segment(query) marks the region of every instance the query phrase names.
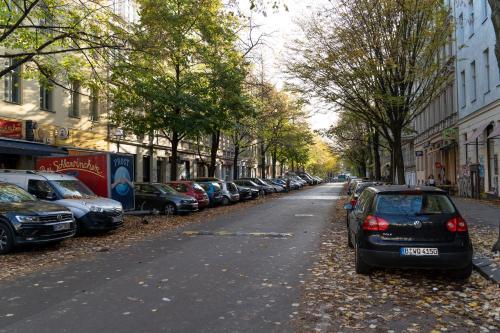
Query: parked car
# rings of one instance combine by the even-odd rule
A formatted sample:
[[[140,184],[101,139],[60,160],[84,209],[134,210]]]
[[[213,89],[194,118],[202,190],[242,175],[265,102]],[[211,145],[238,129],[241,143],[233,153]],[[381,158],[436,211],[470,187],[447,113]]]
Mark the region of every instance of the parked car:
[[[260,187],[263,190],[264,194],[271,194],[276,192],[275,188],[272,186],[271,186],[261,179],[259,178],[242,178],[239,180],[245,181],[249,181]],[[250,186],[250,184],[246,184],[248,185],[243,185],[246,186]]]
[[[67,208],[57,204],[39,200],[35,197],[14,184],[0,182],[0,254],[4,254],[10,252],[14,247],[24,244],[39,244],[62,241],[75,235],[76,231],[76,224],[72,212]]]
[[[300,171],[296,173],[296,174],[310,185],[316,185],[317,183],[318,182],[314,179],[313,179],[311,175],[306,172]]]
[[[283,188],[283,191],[288,192],[295,188],[294,187],[296,186],[292,186],[291,182],[287,182],[285,179],[279,178],[273,178],[275,179],[270,179],[270,182],[274,185],[275,185],[279,186]]]
[[[172,182],[167,182],[167,186],[168,185],[178,192],[189,196],[196,199],[198,203],[198,208],[201,209],[209,206],[210,201],[208,195],[202,187],[197,183],[193,181],[170,181]]]
[[[439,269],[447,270],[457,278],[466,279],[471,275],[473,250],[466,223],[447,194],[443,191],[434,187],[411,187],[394,185],[390,186],[368,187],[362,193],[354,210],[350,203],[345,204],[346,210],[351,210],[348,228],[348,245],[355,248],[355,264],[356,272],[362,274],[368,274],[372,267],[389,267]]]
[[[273,189],[268,186],[264,187],[264,185],[260,185],[250,180],[246,179],[238,179],[233,182],[239,186],[242,186],[257,190],[259,191],[259,195],[262,196],[268,193],[274,193],[274,189]],[[267,188],[267,193],[264,188]]]
[[[187,195],[178,192],[168,185],[160,183],[134,183],[135,191],[136,210],[152,210],[154,209],[166,215],[170,215],[195,212],[198,211],[198,203],[196,199]]]
[[[285,185],[285,186],[275,182],[275,181],[268,179],[263,179],[262,181],[268,185],[274,188],[274,192],[279,193],[284,192],[286,184]]]
[[[241,201],[246,200],[255,199],[259,198],[260,194],[260,190],[256,189],[253,189],[248,187],[240,186],[236,184],[238,190],[240,195],[240,199]]]
[[[107,231],[117,229],[123,225],[123,209],[121,203],[115,200],[98,196],[83,183],[79,180],[71,175],[48,172],[39,172],[28,170],[0,170],[0,181],[12,183],[20,187],[41,200],[52,201],[71,210],[77,222],[77,228],[79,232],[86,231]]]
[[[222,196],[222,202],[221,200],[222,205],[228,205],[231,203],[235,203],[239,201],[240,199],[240,195],[238,189],[234,183],[232,182],[227,182],[223,181],[225,182],[219,182],[220,188],[221,186]]]
[[[204,189],[207,194],[209,198],[210,206],[214,207],[222,203],[222,190],[220,185],[219,184],[220,181],[213,181],[201,182],[201,181],[197,183]]]

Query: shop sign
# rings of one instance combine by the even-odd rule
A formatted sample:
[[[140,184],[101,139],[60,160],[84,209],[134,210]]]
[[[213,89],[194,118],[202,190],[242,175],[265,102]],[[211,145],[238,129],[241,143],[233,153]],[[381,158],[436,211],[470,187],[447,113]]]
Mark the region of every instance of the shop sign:
[[[418,157],[422,157],[424,155],[423,152],[424,151],[415,151],[415,156]]]
[[[37,160],[37,170],[57,172],[69,174],[75,176],[92,189],[98,195],[106,197],[108,196],[108,191],[106,179],[107,177],[107,158],[105,154],[101,154],[99,155],[75,156],[41,158]]]
[[[17,121],[12,121],[8,120],[0,119],[0,137],[10,138],[15,139],[21,139],[23,138],[22,127],[22,123]]]

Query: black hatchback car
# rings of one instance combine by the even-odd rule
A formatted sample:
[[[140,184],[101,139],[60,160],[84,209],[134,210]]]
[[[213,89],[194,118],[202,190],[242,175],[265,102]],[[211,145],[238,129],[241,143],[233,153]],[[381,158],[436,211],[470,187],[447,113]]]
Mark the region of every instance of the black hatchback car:
[[[161,183],[134,183],[135,191],[135,199],[136,209],[143,210],[157,210],[166,215],[171,215],[198,211],[198,203],[196,199],[178,192],[169,186]]]
[[[355,263],[356,273],[367,274],[372,267],[389,267],[439,269],[450,271],[455,278],[466,279],[471,275],[473,250],[466,223],[447,194],[442,190],[432,187],[381,186],[365,188],[354,208],[349,202],[344,207],[350,215],[348,226],[348,245],[355,248]]]
[[[75,235],[76,231],[76,224],[72,212],[68,209],[62,206],[56,204],[38,200],[33,196],[19,187],[15,185],[0,182],[0,254],[9,253],[15,246],[26,244],[40,244],[60,241]]]

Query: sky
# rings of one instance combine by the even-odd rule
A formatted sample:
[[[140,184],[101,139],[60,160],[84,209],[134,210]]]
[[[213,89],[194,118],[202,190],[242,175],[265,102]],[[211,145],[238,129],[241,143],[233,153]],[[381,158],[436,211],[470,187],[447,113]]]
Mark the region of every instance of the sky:
[[[329,0],[283,0],[286,4],[288,11],[281,7],[277,10],[267,9],[266,16],[261,13],[252,13],[252,18],[259,27],[254,36],[258,36],[260,31],[266,35],[265,44],[257,52],[262,54],[267,80],[275,84],[277,88],[281,89],[287,79],[284,69],[285,56],[287,55],[287,46],[295,40],[303,35],[297,23],[297,19],[306,18],[323,6],[328,4]],[[326,106],[318,100],[311,100],[310,104],[307,108],[310,115],[309,121],[313,130],[326,129],[330,127],[336,121],[336,116],[331,106]],[[240,0],[240,9],[250,8],[249,0]]]

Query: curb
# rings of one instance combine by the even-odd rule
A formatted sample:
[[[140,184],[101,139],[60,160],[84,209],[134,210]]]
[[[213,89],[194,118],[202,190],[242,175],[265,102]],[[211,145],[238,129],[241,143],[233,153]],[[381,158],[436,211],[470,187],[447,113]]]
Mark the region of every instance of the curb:
[[[479,272],[482,276],[489,280],[498,284],[500,284],[500,267],[499,267],[493,263],[493,261],[488,258],[483,257],[481,258],[473,258],[472,262],[473,264],[474,269]]]

